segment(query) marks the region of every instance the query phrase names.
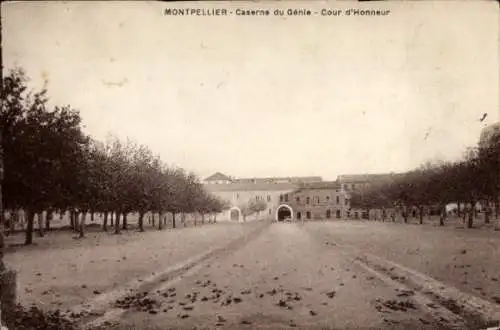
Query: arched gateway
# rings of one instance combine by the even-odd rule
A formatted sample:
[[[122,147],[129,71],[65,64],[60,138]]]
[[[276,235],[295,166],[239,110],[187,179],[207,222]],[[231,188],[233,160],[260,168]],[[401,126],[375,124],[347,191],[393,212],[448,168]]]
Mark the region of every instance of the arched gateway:
[[[281,204],[281,205],[277,207],[275,217],[276,221],[280,222],[283,221],[284,221],[289,218],[291,220],[293,220],[293,210],[290,206],[285,204]]]
[[[229,220],[237,222],[241,220],[241,211],[238,207],[234,206],[236,207],[232,207],[229,211]]]

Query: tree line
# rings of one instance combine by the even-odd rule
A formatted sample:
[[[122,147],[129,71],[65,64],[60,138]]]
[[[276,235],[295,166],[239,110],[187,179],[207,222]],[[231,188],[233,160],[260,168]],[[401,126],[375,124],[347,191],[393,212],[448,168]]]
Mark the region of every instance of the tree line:
[[[498,218],[500,210],[500,132],[497,131],[484,141],[480,141],[477,146],[468,149],[460,160],[454,161],[429,162],[409,172],[394,175],[390,178],[372,184],[366,188],[354,192],[351,197],[351,203],[352,207],[366,210],[375,209],[381,210],[383,220],[389,217],[388,210],[395,210],[402,216],[404,223],[408,222],[408,217],[412,214],[419,218],[419,224],[423,223],[425,214],[429,215],[434,214],[439,215],[440,225],[444,225],[447,215],[446,204],[457,203],[457,214],[467,221],[467,227],[472,228],[477,212],[476,204],[480,203],[485,222],[489,223],[492,217]],[[391,213],[393,220],[395,215]]]
[[[68,105],[49,108],[47,84],[39,91],[34,92],[28,89],[29,79],[22,69],[17,68],[9,72],[2,80],[2,102],[0,118],[2,136],[4,180],[2,201],[5,209],[11,211],[23,210],[27,216],[26,244],[32,244],[35,215],[45,212],[48,223],[56,213],[69,213],[71,226],[84,237],[86,215],[100,213],[103,217],[103,229],[108,231],[108,221],[114,216],[114,232],[119,233],[121,228],[127,229],[127,216],[132,213],[138,214],[138,229],[144,232],[144,218],[147,213],[157,215],[160,229],[165,225],[165,214],[170,213],[172,217],[172,226],[176,227],[176,215],[180,213],[202,214],[216,214],[227,208],[227,203],[206,192],[197,176],[180,168],[169,166],[148,148],[128,139],[124,141],[112,136],[103,142],[93,139],[82,131],[82,120],[78,111]]]

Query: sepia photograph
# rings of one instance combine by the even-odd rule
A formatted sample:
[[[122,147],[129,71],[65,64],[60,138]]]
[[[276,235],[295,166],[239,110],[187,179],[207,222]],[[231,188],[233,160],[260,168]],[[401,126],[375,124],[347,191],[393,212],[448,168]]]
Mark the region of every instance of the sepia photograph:
[[[343,329],[500,330],[500,11],[497,1],[261,1],[6,1],[1,3],[0,50],[0,330]]]

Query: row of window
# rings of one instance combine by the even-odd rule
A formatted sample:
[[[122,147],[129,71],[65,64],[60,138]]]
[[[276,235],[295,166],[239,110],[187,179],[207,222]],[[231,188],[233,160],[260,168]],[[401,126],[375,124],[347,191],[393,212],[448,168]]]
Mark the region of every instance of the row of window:
[[[280,195],[280,202],[288,202],[288,195],[286,194],[284,195]],[[320,197],[318,196],[314,196],[313,199],[313,205],[318,205],[320,202]],[[339,205],[340,203],[340,197],[338,196],[336,196],[336,204]],[[306,198],[306,204],[309,205],[310,203],[310,198],[308,195]],[[299,196],[296,197],[296,202],[299,203],[300,203],[301,200]],[[326,200],[327,202],[330,201],[330,196],[326,196]],[[348,199],[345,199],[345,205],[348,205],[349,201]]]
[[[327,210],[325,215],[327,219],[328,218],[331,218],[331,210]],[[296,215],[297,220],[301,220],[302,216],[302,214],[301,212],[297,212]],[[304,213],[306,213],[306,219],[311,219],[311,212],[309,211],[308,211]],[[336,212],[336,218],[341,218],[341,212],[342,211],[338,210]]]
[[[280,195],[280,202],[289,202],[289,196],[290,195],[286,194],[284,195]],[[320,202],[320,197],[318,196],[314,196],[313,199],[313,205],[318,205]],[[256,196],[256,201],[263,200],[264,200],[264,197],[260,196]],[[340,197],[336,195],[336,204],[339,205],[340,203]],[[309,205],[310,203],[310,198],[308,195],[306,198],[306,204]],[[299,196],[296,197],[296,203],[300,203],[301,200]],[[269,194],[267,197],[267,202],[271,202],[271,197]],[[345,205],[348,205],[349,201],[348,199],[344,199]],[[330,200],[330,196],[326,196],[326,201],[329,202]],[[235,198],[239,199],[239,194],[237,194]]]

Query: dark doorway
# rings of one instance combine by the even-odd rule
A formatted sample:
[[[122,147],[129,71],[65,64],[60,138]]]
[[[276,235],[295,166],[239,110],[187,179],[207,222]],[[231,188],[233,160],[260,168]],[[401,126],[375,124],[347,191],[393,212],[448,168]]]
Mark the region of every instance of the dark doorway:
[[[331,218],[331,212],[332,211],[328,210],[326,212],[326,218],[329,218],[327,219]]]
[[[341,217],[341,212],[342,211],[338,210],[336,212],[336,217],[339,218]]]
[[[297,212],[297,216],[296,214],[297,220],[301,220],[301,212]]]
[[[230,220],[233,221],[239,221],[239,214],[240,216],[239,210],[235,209],[234,209],[230,211]]]
[[[307,211],[306,214],[307,219],[311,219],[311,212],[309,211]]]
[[[284,221],[287,219],[292,217],[290,209],[287,207],[280,207],[278,210],[278,221]]]

